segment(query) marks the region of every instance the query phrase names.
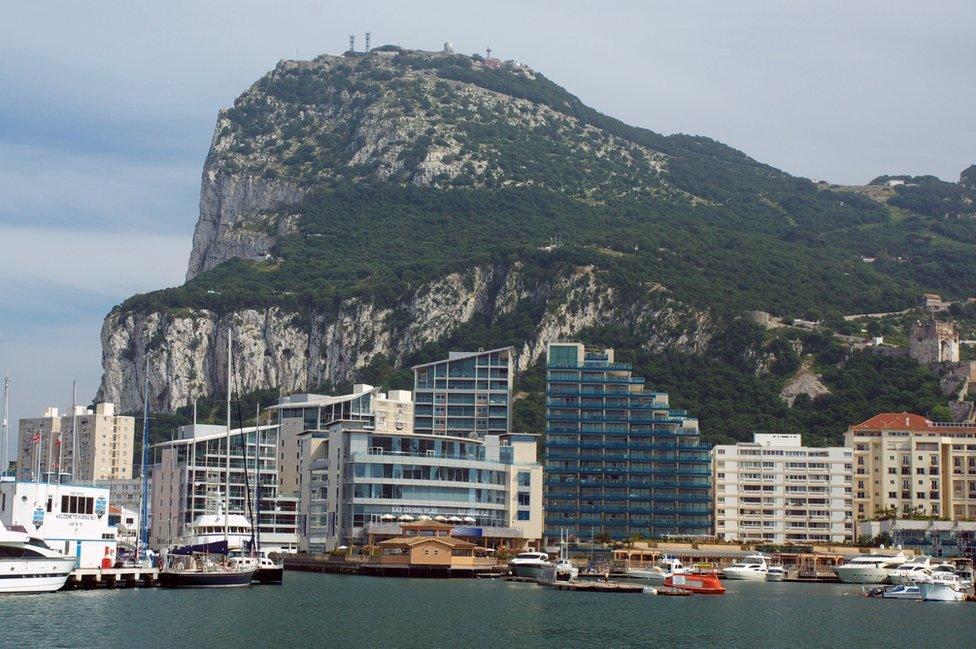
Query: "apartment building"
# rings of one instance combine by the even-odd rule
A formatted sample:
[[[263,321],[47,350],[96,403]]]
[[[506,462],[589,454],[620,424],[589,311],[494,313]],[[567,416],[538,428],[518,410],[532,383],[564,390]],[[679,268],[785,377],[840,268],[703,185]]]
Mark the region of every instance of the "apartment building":
[[[547,350],[546,389],[545,496],[546,517],[544,537],[549,541],[559,538],[561,531],[585,540],[602,533],[614,539],[625,539],[636,534],[649,538],[676,535],[702,536],[711,534],[711,474],[709,448],[700,442],[697,420],[684,411],[670,409],[668,394],[646,390],[643,378],[633,376],[630,364],[615,362],[613,349],[589,350],[579,343],[550,343]]]
[[[66,474],[74,483],[88,483],[101,480],[132,478],[134,438],[134,417],[116,415],[113,403],[100,403],[91,408],[76,406],[66,414],[60,415],[57,408],[48,408],[41,418],[22,419],[19,424],[18,479],[29,480],[42,478],[49,475]],[[77,442],[77,453],[74,446]]]
[[[513,366],[514,347],[507,347],[487,351],[467,352],[450,352],[448,359],[414,366],[414,431],[421,434],[480,437],[511,433],[512,392],[514,375]]]
[[[409,431],[413,429],[414,406],[410,391],[394,390],[384,393],[378,388],[365,384],[355,384],[351,394],[334,396],[305,393],[294,394],[280,398],[278,403],[268,409],[275,415],[280,429],[278,456],[278,476],[280,493],[297,494],[301,491],[300,450],[300,435],[307,430],[321,430],[332,421],[367,421],[378,430],[391,432],[400,431]]]
[[[804,447],[800,434],[755,434],[752,442],[742,442],[732,445],[717,445],[712,450],[715,533],[718,538],[727,541],[763,541],[773,543],[841,543],[855,541],[852,486],[853,476],[853,450],[840,447],[818,448]]]
[[[18,428],[17,465],[16,478],[21,481],[42,480],[46,475],[58,473],[59,456],[62,419],[57,407],[47,407],[41,417],[19,419]]]
[[[953,423],[935,423],[920,415],[907,413],[882,413],[849,428],[845,436],[845,445],[853,449],[855,464],[854,486],[855,496],[855,514],[858,520],[875,518],[884,513],[893,513],[897,516],[915,513],[957,520],[976,518],[976,426]]]
[[[230,466],[229,495],[227,491],[227,431],[224,426],[206,425],[181,426],[177,439],[154,445],[153,452],[150,535],[150,546],[159,549],[178,543],[190,531],[190,524],[200,515],[212,515],[224,511],[245,516],[252,521],[257,513],[257,530],[262,549],[272,552],[293,552],[297,550],[297,496],[283,495],[279,490],[277,449],[279,444],[279,426],[272,425],[230,430]]]
[[[299,509],[304,514],[300,523],[302,551],[323,552],[344,544],[363,545],[369,538],[397,536],[402,532],[400,525],[424,520],[452,525],[462,536],[478,538],[481,545],[519,547],[527,543],[537,545],[542,533],[542,465],[536,460],[536,437],[531,435],[489,435],[481,439],[404,431],[375,430],[369,421],[333,421],[322,430],[308,430],[302,435],[303,485]]]

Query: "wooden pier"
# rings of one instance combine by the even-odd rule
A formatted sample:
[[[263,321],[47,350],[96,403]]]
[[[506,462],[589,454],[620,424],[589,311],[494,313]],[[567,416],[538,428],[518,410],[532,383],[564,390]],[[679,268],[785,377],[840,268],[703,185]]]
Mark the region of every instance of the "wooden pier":
[[[129,567],[127,568],[76,568],[71,574],[62,590],[81,589],[112,588],[150,587],[158,585],[158,568]]]

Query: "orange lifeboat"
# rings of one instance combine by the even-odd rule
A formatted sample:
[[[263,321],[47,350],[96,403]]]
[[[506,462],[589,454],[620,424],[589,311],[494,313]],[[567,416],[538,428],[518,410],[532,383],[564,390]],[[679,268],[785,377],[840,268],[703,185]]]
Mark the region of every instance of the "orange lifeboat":
[[[698,594],[705,594],[720,595],[725,593],[726,591],[719,580],[717,573],[711,572],[712,573],[690,574],[681,574],[669,576],[664,582],[664,586],[676,588]]]

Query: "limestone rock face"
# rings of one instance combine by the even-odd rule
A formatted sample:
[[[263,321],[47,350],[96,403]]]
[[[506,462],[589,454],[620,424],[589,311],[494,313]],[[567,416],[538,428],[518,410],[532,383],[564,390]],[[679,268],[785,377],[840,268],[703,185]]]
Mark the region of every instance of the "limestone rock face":
[[[232,336],[234,363],[232,382],[234,392],[279,387],[284,393],[302,391],[351,379],[379,355],[398,365],[411,353],[447,335],[477,317],[504,318],[518,308],[541,314],[531,336],[517,349],[516,366],[522,371],[545,355],[546,342],[571,337],[585,328],[609,324],[628,327],[642,339],[648,350],[677,349],[694,353],[704,349],[716,327],[706,313],[681,303],[657,286],[651,287],[636,300],[622,300],[594,268],[584,266],[554,277],[529,282],[518,263],[511,266],[477,266],[464,273],[453,273],[429,283],[397,304],[383,307],[363,298],[347,299],[334,312],[299,315],[276,308],[246,309],[222,315],[206,310],[140,315],[116,310],[108,316],[102,328],[103,378],[98,398],[116,402],[123,412],[140,408],[148,357],[150,403],[154,409],[171,410],[190,403],[195,397],[225,392],[227,335]]]
[[[294,182],[223,171],[215,166],[211,154],[204,169],[201,191],[199,219],[195,228],[186,277],[188,281],[199,274],[235,257],[258,260],[265,258],[275,241],[273,233],[281,221],[272,211],[296,204],[305,193]]]

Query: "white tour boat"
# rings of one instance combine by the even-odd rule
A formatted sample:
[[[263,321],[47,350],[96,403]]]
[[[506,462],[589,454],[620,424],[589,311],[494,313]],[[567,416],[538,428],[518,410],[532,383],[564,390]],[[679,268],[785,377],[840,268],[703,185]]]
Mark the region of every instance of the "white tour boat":
[[[25,531],[5,528],[0,522],[0,593],[54,592],[62,588],[77,563],[77,558],[64,555],[52,549],[42,540],[30,537]]]
[[[753,554],[745,557],[745,558],[722,570],[723,575],[726,579],[741,580],[765,580],[769,569],[769,558],[762,554]]]
[[[834,568],[840,581],[846,583],[877,584],[884,583],[887,579],[890,571],[907,562],[909,558],[901,552],[894,556],[876,555],[865,555],[856,557],[850,561]]]

